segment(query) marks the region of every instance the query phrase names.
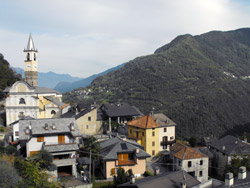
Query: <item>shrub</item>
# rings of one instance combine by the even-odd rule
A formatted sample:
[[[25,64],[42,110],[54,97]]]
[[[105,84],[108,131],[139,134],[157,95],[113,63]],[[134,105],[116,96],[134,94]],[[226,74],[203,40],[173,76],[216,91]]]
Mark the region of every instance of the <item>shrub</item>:
[[[146,170],[143,175],[146,177],[151,176],[153,176],[153,173],[149,172],[151,171]]]

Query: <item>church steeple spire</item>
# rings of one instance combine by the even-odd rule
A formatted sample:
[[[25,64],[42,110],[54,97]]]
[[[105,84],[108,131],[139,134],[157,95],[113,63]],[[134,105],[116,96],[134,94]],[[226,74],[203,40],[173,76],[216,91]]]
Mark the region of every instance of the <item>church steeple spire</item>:
[[[28,41],[27,48],[23,51],[38,51],[34,49],[36,48],[35,47],[31,33],[30,33]]]
[[[35,48],[31,33],[30,33],[28,41],[27,47],[28,48],[24,49],[25,57],[25,61],[24,59],[25,65],[25,80],[29,85],[34,86],[38,86],[37,73],[37,56],[38,52]]]

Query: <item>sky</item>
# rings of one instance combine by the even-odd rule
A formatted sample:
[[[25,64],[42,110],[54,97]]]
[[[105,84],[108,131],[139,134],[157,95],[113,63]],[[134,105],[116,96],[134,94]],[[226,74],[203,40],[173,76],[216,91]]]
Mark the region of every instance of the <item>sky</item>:
[[[0,51],[11,66],[16,67],[24,68],[24,55],[23,50],[27,45],[29,35],[31,31],[35,46],[39,50],[38,59],[38,72],[45,72],[52,71],[58,73],[62,73],[84,78],[93,74],[99,73],[113,67],[132,60],[137,57],[152,54],[158,48],[170,42],[179,35],[187,34],[198,35],[213,30],[227,31],[245,27],[250,27],[250,0],[69,0],[9,0],[1,2],[0,19]]]

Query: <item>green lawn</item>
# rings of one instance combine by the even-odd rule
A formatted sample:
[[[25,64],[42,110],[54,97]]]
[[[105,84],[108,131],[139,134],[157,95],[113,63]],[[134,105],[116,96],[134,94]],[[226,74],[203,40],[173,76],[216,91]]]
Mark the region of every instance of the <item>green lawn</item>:
[[[113,185],[113,181],[108,181],[110,182],[94,182],[93,184],[93,188],[113,188],[114,186]]]

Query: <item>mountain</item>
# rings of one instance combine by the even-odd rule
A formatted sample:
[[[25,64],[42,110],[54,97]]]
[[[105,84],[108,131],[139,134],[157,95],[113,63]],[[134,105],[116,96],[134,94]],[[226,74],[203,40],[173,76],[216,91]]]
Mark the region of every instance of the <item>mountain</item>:
[[[81,80],[83,78],[75,77],[70,76],[72,75],[66,74],[58,74],[53,72],[41,73],[43,72],[38,72],[38,84],[41,88],[42,87],[54,88],[59,82],[64,81],[74,82],[75,81]],[[23,79],[24,77],[24,70],[20,68],[16,67],[14,67],[14,69],[17,73],[22,75]]]
[[[1,101],[4,97],[4,95],[3,91],[7,86],[11,86],[14,82],[20,79],[20,75],[18,75],[11,69],[9,64],[7,60],[5,60],[3,55],[0,52],[0,99]]]
[[[89,85],[94,79],[102,75],[107,74],[107,73],[118,69],[124,66],[126,64],[124,63],[122,64],[117,66],[109,69],[105,71],[98,74],[95,74],[91,76],[77,81],[71,82],[60,82],[56,85],[54,89],[61,92],[65,92],[73,90],[80,87],[85,87]]]
[[[176,127],[177,131],[176,135],[183,137],[187,137],[194,136],[199,137],[211,135],[221,136],[230,132],[236,134],[233,130],[237,130],[237,134],[243,134],[243,132],[250,132],[250,118],[249,114],[250,108],[250,28],[244,28],[236,30],[224,32],[220,31],[212,31],[201,35],[193,36],[188,34],[176,37],[174,40],[156,50],[154,54],[137,58],[129,62],[123,67],[117,70],[96,78],[83,94],[77,94],[78,91],[66,93],[63,100],[67,101],[91,103],[95,101],[99,103],[108,102],[124,101],[134,105],[147,114],[154,108],[156,112],[161,112],[165,114],[177,123]]]

